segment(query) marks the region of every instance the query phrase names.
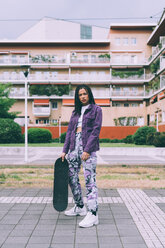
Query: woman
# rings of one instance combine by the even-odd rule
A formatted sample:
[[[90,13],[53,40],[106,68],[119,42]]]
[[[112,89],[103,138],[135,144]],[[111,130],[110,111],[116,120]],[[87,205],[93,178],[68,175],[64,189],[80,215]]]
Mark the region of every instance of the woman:
[[[85,85],[80,85],[76,88],[75,95],[75,108],[73,112],[69,123],[65,141],[62,154],[61,155],[63,161],[68,152],[69,172],[69,182],[75,203],[74,207],[67,211],[65,211],[65,215],[70,216],[75,216],[79,215],[82,216],[87,215],[79,224],[80,227],[88,227],[99,224],[98,217],[98,192],[96,184],[96,161],[97,163],[96,151],[99,150],[99,135],[101,127],[102,121],[102,111],[100,107],[95,104],[94,98],[91,90],[89,86]],[[86,188],[87,205],[88,213],[83,202],[82,192],[78,174],[79,174],[81,165],[82,163],[85,180]]]

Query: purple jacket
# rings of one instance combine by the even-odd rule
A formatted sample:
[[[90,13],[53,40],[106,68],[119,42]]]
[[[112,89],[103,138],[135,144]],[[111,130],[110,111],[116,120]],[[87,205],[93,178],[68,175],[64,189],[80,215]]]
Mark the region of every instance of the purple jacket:
[[[99,136],[101,128],[102,120],[102,111],[100,107],[98,105],[94,104],[90,104],[90,105],[85,111],[83,116],[82,125],[82,137],[83,151],[89,153],[99,150]],[[73,151],[75,147],[75,135],[78,121],[79,117],[79,114],[74,111],[73,110],[68,127],[64,145],[63,150],[64,153],[68,153],[68,150]]]

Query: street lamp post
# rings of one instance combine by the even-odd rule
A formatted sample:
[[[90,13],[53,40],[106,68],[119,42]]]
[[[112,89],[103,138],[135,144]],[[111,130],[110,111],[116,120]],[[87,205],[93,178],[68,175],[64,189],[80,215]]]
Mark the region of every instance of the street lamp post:
[[[159,128],[158,123],[159,111],[160,113],[161,109],[157,108],[156,112],[155,110],[156,116],[156,128],[157,132],[159,132]]]
[[[61,143],[61,137],[60,139],[61,133],[61,116],[59,116],[59,143]]]
[[[25,154],[24,161],[27,162],[28,160],[28,125],[27,110],[27,98],[28,94],[27,96],[28,87],[27,89],[28,83],[28,77],[29,71],[29,67],[24,67],[25,70],[23,71],[25,78]]]

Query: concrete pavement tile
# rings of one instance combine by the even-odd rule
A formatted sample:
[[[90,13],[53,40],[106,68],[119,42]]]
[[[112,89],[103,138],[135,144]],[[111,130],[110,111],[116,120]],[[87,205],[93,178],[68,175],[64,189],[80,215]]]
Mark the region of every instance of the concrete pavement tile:
[[[66,236],[60,235],[62,236],[54,236],[52,240],[52,244],[73,244],[74,242],[74,235]]]
[[[18,230],[14,229],[10,234],[10,237],[28,237],[32,234],[33,230],[31,229],[21,229],[23,230],[16,229]]]
[[[135,225],[135,224],[132,218],[127,218],[129,219],[125,218],[123,219],[119,218],[121,219],[115,219],[116,224],[118,225],[119,224],[123,225],[126,224],[131,225]]]
[[[49,243],[47,244],[29,244],[25,247],[28,248],[52,248]]]
[[[51,242],[52,237],[50,236],[46,236],[48,237],[44,236],[45,237],[39,236],[31,236],[28,242],[28,244],[47,244]]]
[[[46,225],[42,224],[38,224],[35,229],[36,230],[54,230],[55,226],[56,225],[46,224],[48,225],[44,224]]]
[[[123,248],[122,244],[116,243],[118,244],[114,244],[108,243],[110,244],[101,244],[100,243],[99,248]]]
[[[40,216],[42,215],[38,214],[26,214],[20,219],[25,220],[36,220],[40,219]]]
[[[47,220],[41,219],[43,220],[40,219],[38,223],[40,225],[45,225],[43,224],[48,225],[55,225],[57,221],[56,219],[45,219]]]
[[[32,224],[36,225],[38,221],[39,220],[27,220],[21,219],[19,222],[20,225],[34,225]]]
[[[161,195],[159,196],[165,197],[165,189],[156,189],[156,191]]]
[[[82,236],[76,235],[75,243],[78,244],[91,244],[89,243],[95,244],[93,243],[97,244],[97,236],[93,235],[95,236],[89,235],[91,236],[86,236],[84,233],[84,236]]]
[[[105,195],[109,197],[119,197],[120,196],[117,190],[115,189],[105,189]]]
[[[60,244],[51,244],[50,247],[47,248],[74,248],[74,245],[72,244],[68,244],[62,243]],[[88,247],[83,247],[86,248]],[[29,248],[31,248],[30,246]],[[38,248],[40,248],[39,246]],[[35,248],[35,247],[34,246],[34,248]],[[36,246],[36,248],[37,248],[37,247]],[[76,248],[76,247],[75,246],[75,248]],[[92,247],[91,246],[91,248],[92,248]],[[96,248],[96,247],[95,246],[95,248]]]
[[[145,244],[145,243],[142,237],[140,236],[135,236],[131,237],[129,236],[125,236],[127,237],[121,237],[121,240],[123,244]],[[129,235],[129,233],[127,234]]]
[[[75,219],[71,219],[67,218],[69,219],[63,219],[59,220],[58,218],[57,223],[58,224],[67,225],[71,225],[76,224],[76,217]]]
[[[23,243],[20,244],[16,243],[18,244],[4,243],[1,248],[26,248],[26,244],[21,244]]]
[[[25,212],[28,208],[30,204],[23,203],[21,204],[14,204],[11,209],[12,210],[21,210],[21,211],[25,210]]]
[[[4,225],[0,225],[0,233],[2,229],[3,230],[10,230],[10,231],[15,227],[14,223],[13,225],[5,224]]]
[[[75,244],[75,248],[98,248],[98,244],[94,243],[93,244],[91,243],[87,244],[83,245],[85,244]],[[62,248],[62,247],[61,246],[61,248]],[[73,247],[72,246],[72,248],[73,248]]]
[[[99,225],[102,224],[100,225],[105,224],[115,224],[115,223],[114,219],[105,219],[99,218]]]
[[[76,235],[79,236],[92,236],[96,235],[96,228],[94,225],[93,227],[89,227],[86,231],[86,228],[78,228],[80,227],[76,228]]]
[[[57,230],[56,228],[54,235],[54,236],[58,236],[65,235],[66,236],[71,235],[75,235],[75,233],[78,233],[76,231],[71,229],[67,230]]]
[[[29,238],[30,237],[8,237],[5,242],[5,244],[21,244],[25,245],[27,242]]]
[[[123,247],[126,248],[149,248],[144,244],[124,244]],[[157,246],[156,248],[158,248]],[[153,246],[152,245],[152,247],[153,247]]]
[[[52,236],[54,231],[53,229],[49,230],[45,230],[47,229],[43,230],[34,230],[33,234],[31,235],[34,236],[42,236],[43,237],[48,236]]]
[[[159,192],[155,189],[143,189],[143,192],[149,197],[160,197],[161,196]]]
[[[100,246],[102,244],[109,244],[114,245],[115,244],[117,248],[119,244],[120,246],[121,244],[121,242],[119,237],[111,237],[106,236],[102,237],[99,237],[99,242]]]
[[[15,230],[33,230],[34,229],[36,225],[34,224],[29,225],[23,224],[17,224],[14,229]]]
[[[57,220],[58,219],[58,215],[47,214],[43,213],[45,214],[42,214],[40,219],[42,220],[46,220],[50,219]]]

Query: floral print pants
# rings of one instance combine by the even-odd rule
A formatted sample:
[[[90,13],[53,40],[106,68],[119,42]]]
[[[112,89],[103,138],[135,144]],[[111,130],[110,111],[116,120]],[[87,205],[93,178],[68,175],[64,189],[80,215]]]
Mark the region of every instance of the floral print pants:
[[[85,180],[86,188],[87,205],[88,211],[95,212],[97,212],[98,208],[98,202],[97,200],[98,196],[98,192],[96,184],[96,165],[97,161],[96,152],[91,153],[89,158],[85,161],[81,160],[82,152],[83,154],[82,140],[81,133],[76,133],[76,137],[75,150],[73,151],[68,153],[69,171],[69,183],[73,196],[76,205],[79,206],[84,206],[81,186],[79,180],[79,174],[81,167],[82,163]]]

